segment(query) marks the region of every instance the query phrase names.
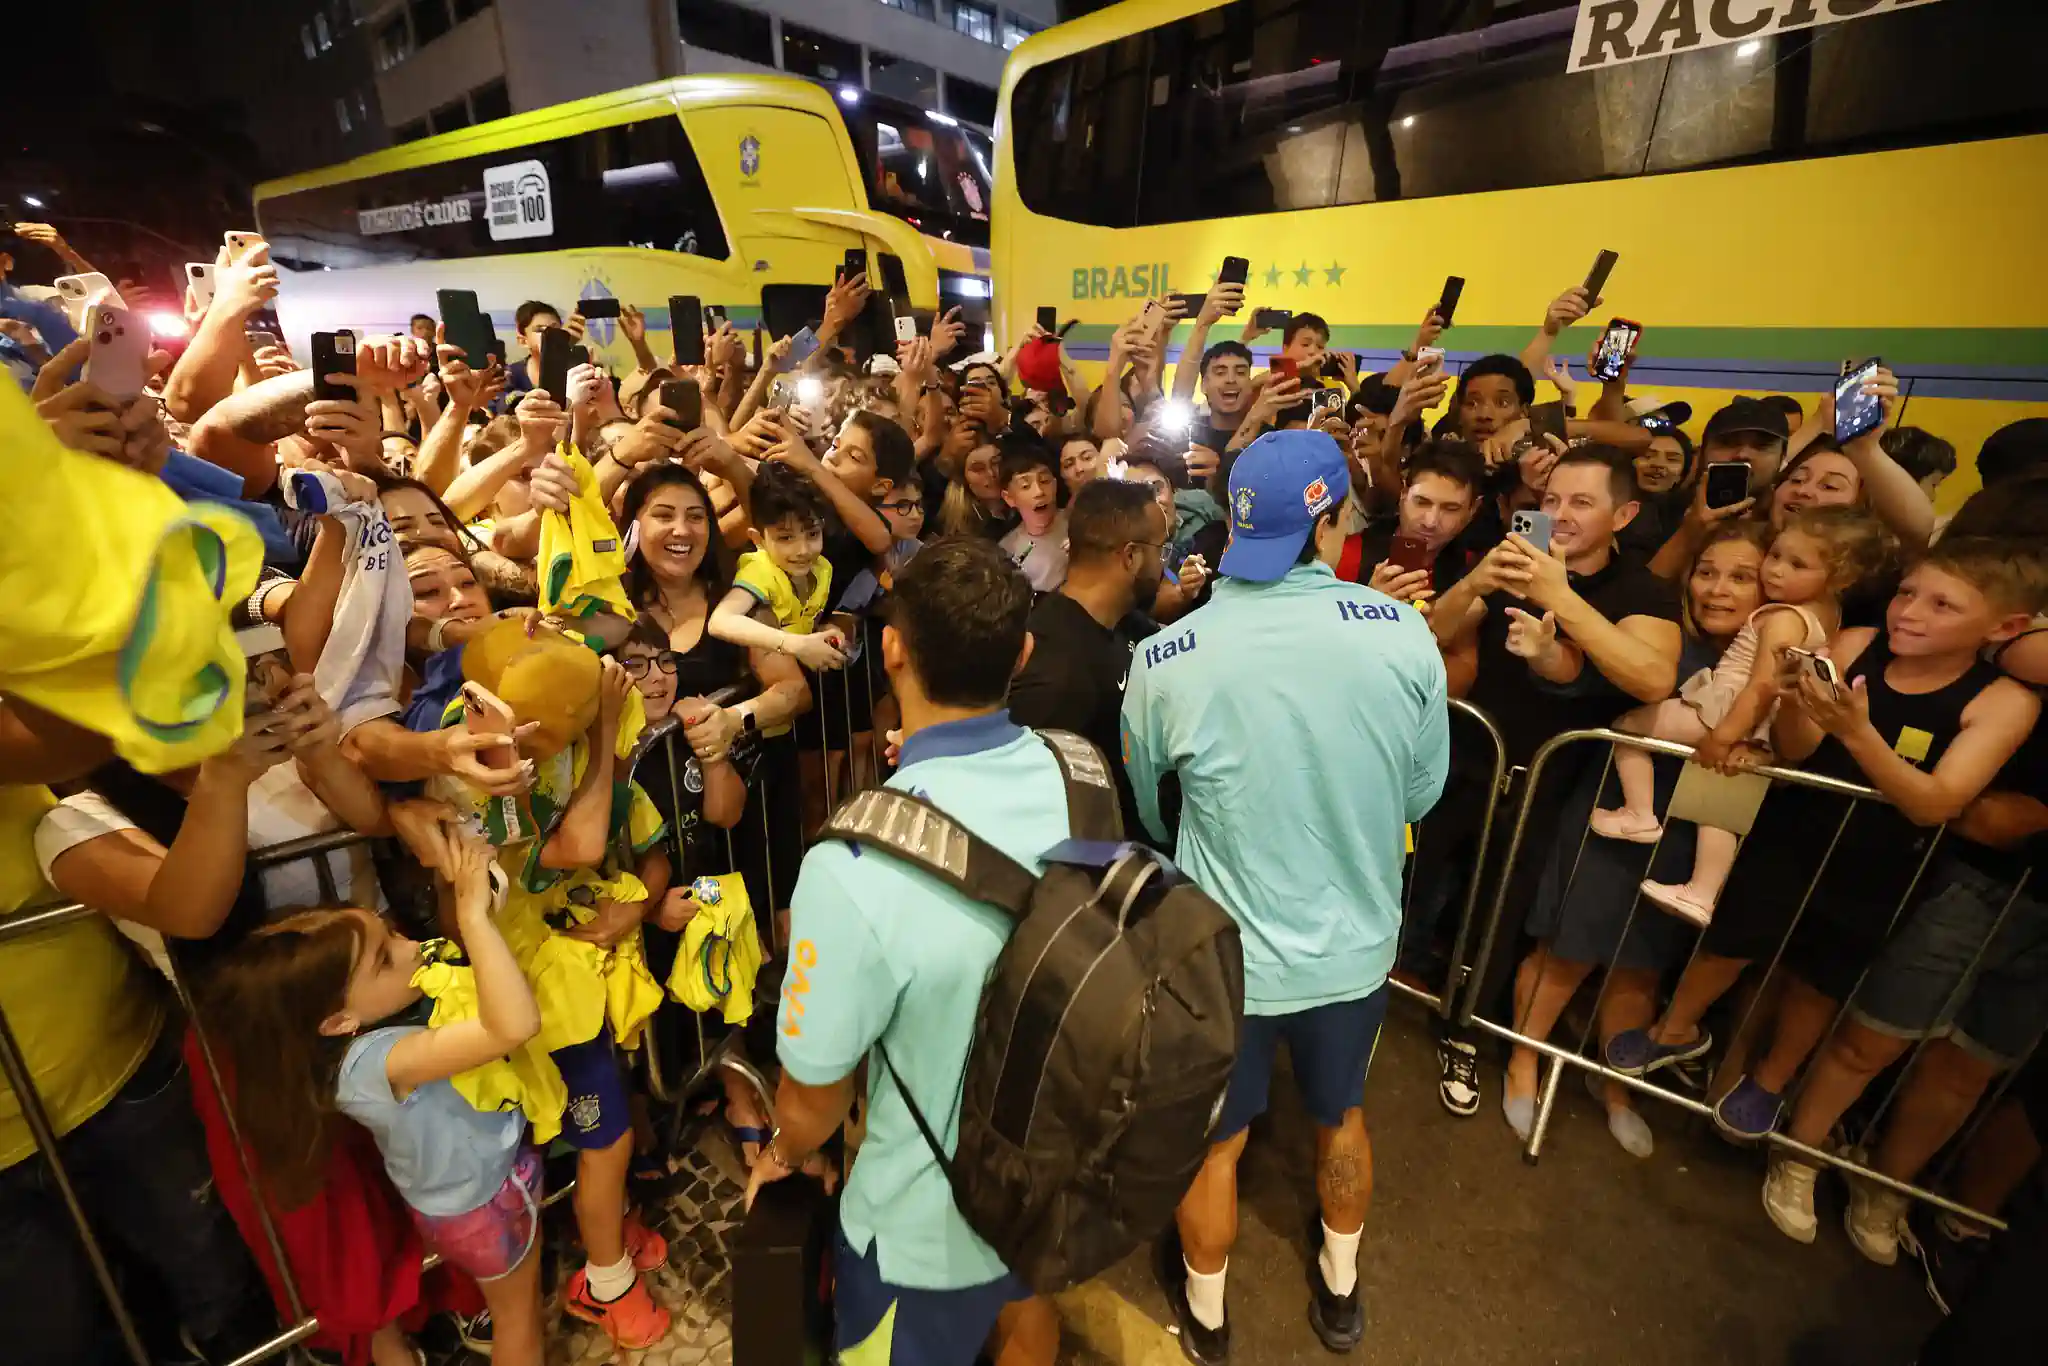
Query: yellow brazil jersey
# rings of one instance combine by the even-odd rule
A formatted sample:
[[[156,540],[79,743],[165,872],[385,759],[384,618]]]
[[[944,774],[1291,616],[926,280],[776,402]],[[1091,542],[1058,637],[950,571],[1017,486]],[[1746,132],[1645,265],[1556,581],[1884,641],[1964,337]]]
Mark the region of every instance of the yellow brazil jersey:
[[[832,578],[831,563],[821,557],[813,563],[813,585],[806,596],[799,598],[788,574],[763,551],[756,550],[741,555],[734,578],[735,586],[743,588],[771,609],[780,628],[793,634],[811,634],[829,598]]]
[[[566,514],[549,511],[542,512],[538,563],[540,568],[539,607],[550,615],[583,618],[602,610],[631,622],[635,616],[621,583],[626,567],[623,541],[602,500],[595,474],[583,456],[571,449],[564,456],[579,485]]]
[[[162,983],[141,962],[109,920],[97,915],[53,929],[11,940],[0,951],[0,1002],[22,1049],[37,1090],[58,1134],[67,1133],[97,1113],[128,1081],[156,1041],[166,1019]],[[33,831],[55,799],[42,787],[0,787],[0,914],[51,901],[55,896],[43,882],[34,852]],[[13,1090],[0,1079],[0,1170],[29,1157],[35,1147]]]

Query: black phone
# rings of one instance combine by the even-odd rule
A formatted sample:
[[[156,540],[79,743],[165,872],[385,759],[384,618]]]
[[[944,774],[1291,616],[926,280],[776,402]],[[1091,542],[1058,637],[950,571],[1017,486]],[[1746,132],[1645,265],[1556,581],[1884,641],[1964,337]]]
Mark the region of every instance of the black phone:
[[[1247,280],[1249,272],[1249,262],[1247,258],[1226,255],[1217,276],[1218,283],[1243,285]]]
[[[1709,509],[1717,509],[1736,505],[1748,498],[1753,472],[1749,461],[1720,461],[1711,463],[1706,467],[1703,492],[1704,504]]]
[[[677,415],[668,421],[668,425],[686,432],[701,426],[703,418],[701,392],[696,381],[689,379],[663,381],[659,389],[660,405]]]
[[[906,274],[901,258],[892,253],[882,251],[878,258],[883,291],[893,299],[907,299],[909,293]]]
[[[862,319],[866,335],[866,352],[870,355],[894,356],[896,341],[896,327],[894,307],[889,295],[878,291],[871,294],[863,311]]]
[[[1601,250],[1584,284],[1589,306],[1599,298],[1612,270],[1618,259],[1618,253],[1611,250]]]
[[[1206,295],[1198,293],[1180,293],[1170,296],[1180,302],[1183,310],[1182,319],[1187,322],[1195,319],[1206,301]]]
[[[1562,440],[1568,437],[1567,424],[1568,419],[1561,402],[1549,402],[1531,405],[1527,413],[1532,434],[1539,438],[1548,434]]]
[[[1607,381],[1620,379],[1637,348],[1643,329],[1640,323],[1616,317],[1609,322],[1592,356],[1588,369],[1594,378]]]
[[[1837,384],[1834,397],[1835,435],[1837,442],[1846,443],[1864,435],[1884,421],[1883,403],[1878,398],[1861,392],[1864,384],[1874,377],[1882,362],[1874,357],[1850,367]]]
[[[572,353],[576,348],[570,335],[563,327],[548,327],[541,334],[539,388],[558,404],[566,408],[568,404],[567,389],[567,375],[573,363]]]
[[[576,344],[570,348],[570,365],[572,369],[578,366],[589,364],[592,358],[592,353],[586,345]]]
[[[1261,330],[1277,330],[1284,331],[1291,323],[1293,316],[1292,311],[1287,309],[1261,308],[1254,311],[1253,326]]]
[[[1036,323],[1039,329],[1047,333],[1056,333],[1058,329],[1058,311],[1056,306],[1039,306],[1036,311]]]
[[[326,376],[338,373],[356,374],[356,340],[352,332],[344,330],[331,332],[314,332],[310,339],[314,398],[350,401],[358,396],[356,390],[349,386],[331,382]]]
[[[1464,277],[1452,276],[1447,277],[1439,300],[1434,310],[1445,329],[1451,326],[1465,283]]]
[[[852,248],[845,251],[839,279],[850,280],[856,275],[864,275],[867,270],[867,254],[865,248]]]
[[[615,297],[600,297],[578,300],[576,310],[586,319],[617,319],[621,314],[621,302]]]
[[[283,332],[282,325],[274,305],[265,304],[253,312],[245,322],[245,331],[264,334],[268,337],[270,345],[283,345]]]
[[[706,362],[701,324],[704,314],[698,296],[669,296],[668,309],[673,341],[674,360],[677,365],[700,366]]]
[[[490,320],[481,310],[476,293],[466,289],[442,289],[436,291],[437,307],[440,314],[445,342],[462,350],[467,364],[474,369],[482,369],[487,363],[487,357],[496,339]]]

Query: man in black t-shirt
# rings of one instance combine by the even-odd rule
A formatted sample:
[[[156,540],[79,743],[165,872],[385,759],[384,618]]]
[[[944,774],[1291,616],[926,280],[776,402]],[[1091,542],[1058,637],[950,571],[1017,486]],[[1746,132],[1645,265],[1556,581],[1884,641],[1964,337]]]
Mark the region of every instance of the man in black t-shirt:
[[[1682,636],[1675,587],[1619,553],[1614,538],[1638,510],[1631,457],[1607,446],[1581,446],[1563,453],[1549,474],[1540,510],[1553,520],[1548,549],[1511,533],[1436,603],[1431,616],[1455,688],[1469,678],[1464,695],[1500,727],[1509,766],[1526,765],[1544,742],[1564,730],[1607,725],[1632,705],[1668,698],[1675,687]],[[1417,835],[1417,884],[1455,881],[1460,868],[1482,877],[1486,859],[1502,857],[1512,820],[1496,822],[1502,834],[1491,851],[1476,848],[1492,767],[1492,751],[1457,744],[1454,736],[1452,780],[1435,820]],[[1520,859],[1506,904],[1508,916],[1477,999],[1492,1019],[1515,956],[1514,940],[1544,862],[1539,856]],[[1440,1042],[1440,1097],[1453,1114],[1474,1114],[1479,1104],[1475,1043],[1453,1031]],[[1539,796],[1523,839],[1525,853],[1549,847],[1560,802]],[[1560,795],[1595,747],[1584,745],[1545,767],[1543,792]],[[1500,799],[1505,814],[1527,794],[1520,788]]]
[[[1144,483],[1100,478],[1085,485],[1068,509],[1068,577],[1060,590],[1040,600],[1028,619],[1032,645],[1025,666],[1012,682],[1008,703],[1011,718],[1020,725],[1068,730],[1084,736],[1111,758],[1128,838],[1143,839],[1145,829],[1136,811],[1130,786],[1119,761],[1121,706],[1134,645],[1158,629],[1145,615],[1159,592],[1168,524],[1150,488]]]

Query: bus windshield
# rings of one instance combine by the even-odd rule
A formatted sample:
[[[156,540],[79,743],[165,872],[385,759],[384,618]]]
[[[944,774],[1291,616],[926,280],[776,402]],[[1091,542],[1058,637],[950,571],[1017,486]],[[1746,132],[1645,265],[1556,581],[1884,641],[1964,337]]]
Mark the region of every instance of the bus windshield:
[[[992,148],[988,137],[947,117],[868,95],[858,108],[845,110],[848,127],[868,188],[871,208],[903,219],[925,234],[973,246],[988,246]]]

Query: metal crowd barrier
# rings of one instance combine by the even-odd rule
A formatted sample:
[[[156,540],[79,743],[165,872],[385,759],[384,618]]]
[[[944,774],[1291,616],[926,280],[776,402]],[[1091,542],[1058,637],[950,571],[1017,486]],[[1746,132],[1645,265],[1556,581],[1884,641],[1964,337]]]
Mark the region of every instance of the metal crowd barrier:
[[[1388,983],[1396,992],[1422,1003],[1447,1021],[1453,1017],[1458,995],[1472,971],[1465,960],[1484,882],[1477,868],[1468,879],[1449,955],[1444,983],[1436,993],[1421,991],[1391,976]],[[1481,728],[1491,748],[1492,760],[1484,809],[1477,837],[1477,846],[1482,852],[1490,847],[1499,803],[1508,790],[1513,776],[1508,764],[1505,740],[1497,724],[1484,711],[1463,699],[1451,698],[1448,705],[1454,716],[1463,716]],[[1414,852],[1410,857],[1409,876],[1405,879],[1402,920],[1404,933],[1410,921],[1418,881],[1414,874],[1420,854],[1432,831],[1427,815],[1413,827]]]
[[[1506,1026],[1479,1016],[1487,973],[1505,926],[1511,940],[1516,928],[1507,925],[1508,899],[1543,775],[1561,749],[1582,742],[1629,746],[1660,755],[1689,759],[1689,746],[1602,728],[1568,731],[1551,738],[1533,755],[1505,857],[1499,868],[1488,915],[1457,1020],[1535,1052],[1551,1062],[1539,1088],[1538,1103],[1523,1155],[1533,1165],[1541,1155],[1566,1067],[1576,1068],[1705,1118],[1713,1113],[1711,1104],[1672,1092],[1649,1079],[1624,1075],[1605,1064],[1604,1053],[1587,1054],[1613,973],[1606,972],[1576,1046],[1570,1050],[1524,1032],[1525,1016]],[[1925,1186],[1893,1179],[1859,1161],[1793,1140],[1781,1127],[1790,1122],[1800,1087],[1827,1050],[1871,968],[1867,963],[1819,1042],[1812,1049],[1787,1095],[1779,1129],[1768,1136],[1768,1143],[1813,1164],[1829,1166],[1988,1228],[2003,1230],[2004,1223],[1991,1214],[1969,1208]],[[1887,800],[1869,787],[1797,769],[1759,767],[1756,776],[1850,799],[1792,919],[1758,980],[1759,984],[1730,1039],[1748,1040],[1771,981],[1828,868],[1857,803]],[[1930,1029],[1950,1020],[1976,983],[1978,970],[2026,884],[2020,879]],[[1945,1144],[1946,1157],[1932,1179],[1938,1184],[2024,1064],[2022,1058],[1980,1100],[1974,1118]],[[1863,1148],[1916,1068],[1929,1036],[1892,1065],[1893,1081],[1863,1129]],[[1890,917],[1885,939],[1901,925],[1940,846],[1943,830],[1936,830]],[[1636,892],[1607,963],[1617,959],[1642,910],[1643,896]],[[1580,832],[1580,844],[1557,896],[1567,907],[1591,829]],[[1595,797],[1595,806],[1612,770],[1612,750]],[[1653,866],[1661,836],[1644,867]]]

